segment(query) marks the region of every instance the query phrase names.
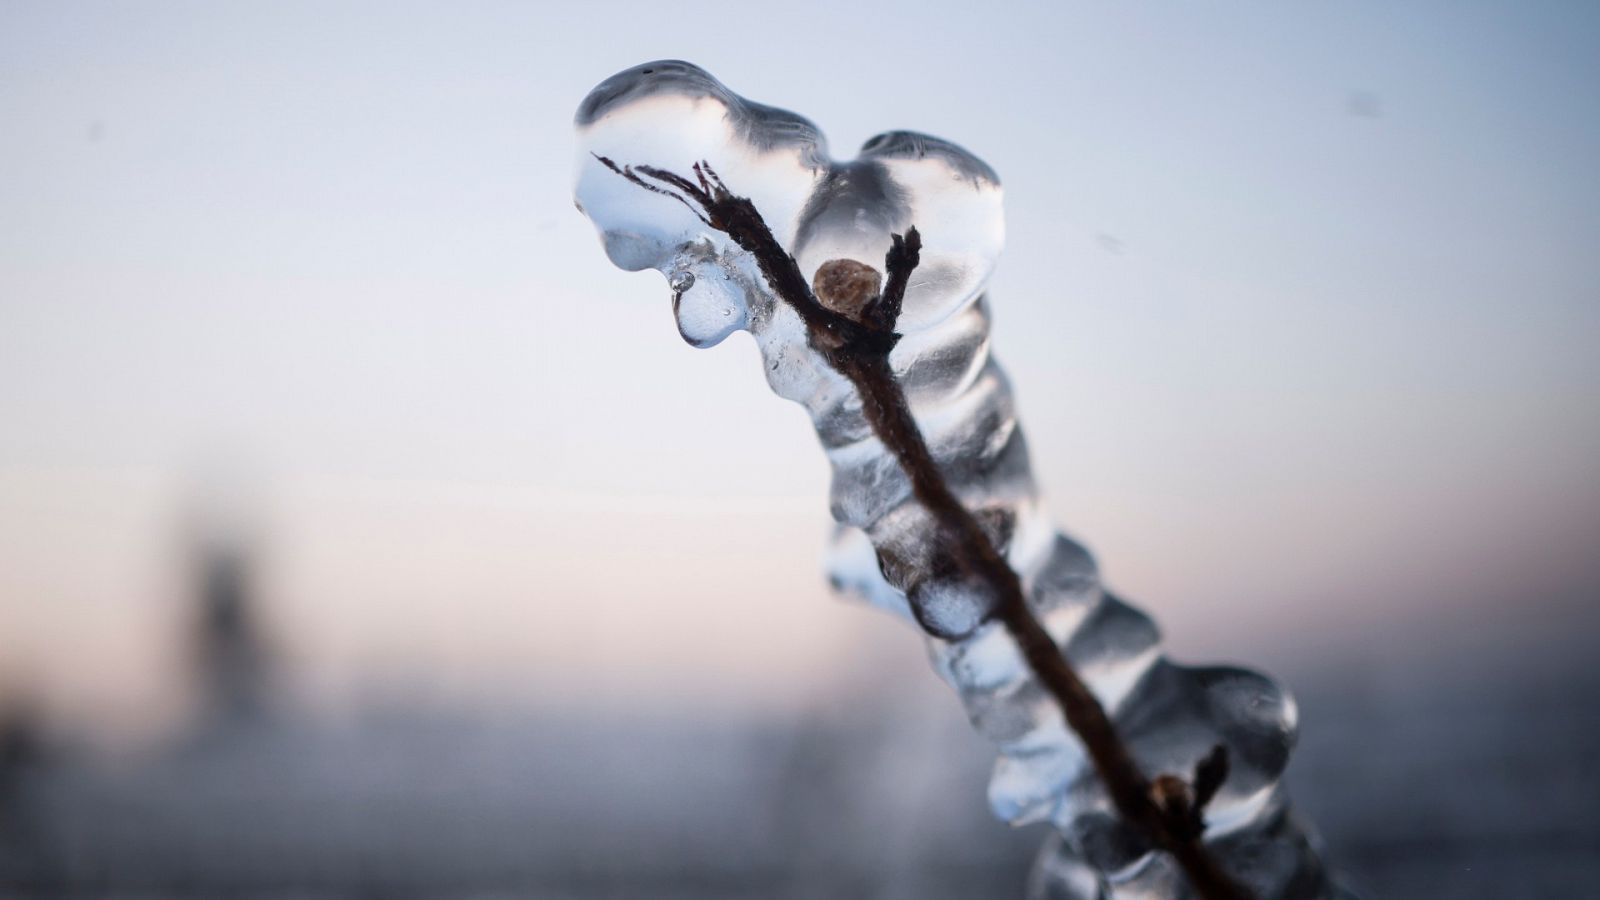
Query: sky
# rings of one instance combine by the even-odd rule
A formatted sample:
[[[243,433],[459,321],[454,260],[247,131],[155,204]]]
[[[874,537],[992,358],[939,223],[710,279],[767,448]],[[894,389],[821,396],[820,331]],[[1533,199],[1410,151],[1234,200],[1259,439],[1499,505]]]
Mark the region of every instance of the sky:
[[[589,88],[617,70],[658,57],[694,60],[744,96],[812,117],[841,159],[876,132],[906,127],[954,140],[990,162],[1007,186],[1008,248],[992,285],[996,353],[1014,378],[1038,476],[1060,524],[1095,551],[1112,586],[1157,616],[1180,654],[1277,663],[1309,654],[1347,665],[1373,633],[1442,628],[1462,647],[1583,615],[1600,580],[1600,178],[1600,9],[1584,3],[1118,4],[607,4],[603,13],[574,4],[9,4],[0,7],[0,531],[0,695],[37,694],[62,715],[134,728],[176,713],[188,540],[207,516],[249,520],[274,633],[304,695],[334,707],[385,690],[541,704],[624,704],[659,695],[740,708],[801,701],[892,654],[902,670],[922,652],[914,634],[875,614],[829,602],[820,571],[828,470],[800,409],[768,395],[747,338],[701,353],[679,342],[659,275],[615,271],[571,201],[572,113]]]

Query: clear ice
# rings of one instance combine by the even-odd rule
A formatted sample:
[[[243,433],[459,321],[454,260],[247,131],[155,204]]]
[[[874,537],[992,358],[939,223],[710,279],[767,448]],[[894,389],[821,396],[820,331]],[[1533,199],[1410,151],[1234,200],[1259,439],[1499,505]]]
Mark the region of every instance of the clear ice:
[[[1228,747],[1230,775],[1206,811],[1205,842],[1216,859],[1256,898],[1342,898],[1314,851],[1315,838],[1291,812],[1280,779],[1296,735],[1296,707],[1284,687],[1240,667],[1183,667],[1163,656],[1155,623],[1103,587],[1092,555],[1053,526],[1039,498],[1008,380],[989,350],[990,307],[984,290],[1005,240],[1001,185],[991,167],[953,143],[911,132],[893,131],[868,140],[854,161],[833,161],[818,127],[799,115],[745,100],[692,63],[662,60],[625,70],[597,85],[579,107],[576,202],[596,226],[611,261],[625,270],[657,269],[666,276],[679,332],[692,346],[711,347],[739,329],[753,333],[772,390],[806,407],[832,466],[831,508],[838,524],[828,556],[832,583],[923,626],[935,670],[958,692],[973,725],[1000,748],[987,795],[995,815],[1016,824],[1048,819],[1055,827],[1029,878],[1030,899],[1192,897],[1177,865],[1120,822],[1081,745],[990,610],[986,594],[941,556],[933,522],[912,496],[906,474],[868,427],[857,392],[810,347],[799,315],[773,295],[750,256],[674,198],[644,190],[602,164],[648,165],[684,174],[706,160],[734,193],[748,197],[809,281],[823,262],[844,257],[881,269],[892,235],[915,225],[924,239],[921,260],[906,293],[891,363],[944,476],[1020,573],[1034,612],[1105,707],[1146,774],[1188,774],[1217,743]]]

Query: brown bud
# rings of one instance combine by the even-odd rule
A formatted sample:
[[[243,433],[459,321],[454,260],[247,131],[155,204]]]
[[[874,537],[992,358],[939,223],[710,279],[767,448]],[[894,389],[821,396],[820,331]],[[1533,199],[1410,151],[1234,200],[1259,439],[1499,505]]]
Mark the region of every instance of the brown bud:
[[[881,293],[882,277],[878,271],[870,266],[851,259],[835,259],[825,262],[817,271],[813,280],[813,290],[818,299],[824,306],[853,320],[860,321],[864,311]]]
[[[1189,806],[1189,786],[1179,777],[1168,774],[1160,774],[1153,778],[1150,786],[1152,798],[1160,810],[1171,812]]]

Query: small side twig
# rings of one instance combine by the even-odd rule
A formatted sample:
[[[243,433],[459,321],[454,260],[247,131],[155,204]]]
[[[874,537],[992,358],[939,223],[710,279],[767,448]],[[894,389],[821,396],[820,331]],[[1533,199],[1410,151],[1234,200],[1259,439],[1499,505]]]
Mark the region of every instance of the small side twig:
[[[810,344],[859,391],[868,423],[906,471],[916,498],[935,519],[953,557],[963,570],[986,583],[998,599],[995,615],[1016,642],[1029,666],[1060,706],[1067,721],[1085,747],[1119,815],[1156,847],[1172,855],[1198,893],[1207,900],[1243,900],[1247,896],[1203,848],[1204,808],[1225,780],[1228,766],[1225,748],[1219,745],[1198,765],[1191,783],[1169,773],[1147,780],[1116,731],[1109,717],[1027,605],[1021,581],[974,517],[951,491],[923,437],[888,358],[899,337],[894,331],[912,271],[920,264],[921,236],[914,227],[894,237],[884,263],[887,277],[880,297],[819,298],[806,282],[794,258],[782,248],[750,200],[732,193],[706,162],[694,164],[695,180],[649,166],[620,166],[604,156],[597,160],[630,182],[683,203],[706,225],[724,233],[751,256],[777,296],[795,310],[807,327]]]

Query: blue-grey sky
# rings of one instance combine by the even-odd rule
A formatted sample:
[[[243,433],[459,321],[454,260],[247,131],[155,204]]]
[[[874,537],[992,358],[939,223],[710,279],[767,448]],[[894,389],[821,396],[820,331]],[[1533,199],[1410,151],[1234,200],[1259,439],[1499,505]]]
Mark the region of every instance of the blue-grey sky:
[[[186,506],[212,467],[250,471],[282,618],[314,690],[333,696],[378,670],[469,693],[553,665],[613,671],[619,695],[657,684],[801,684],[857,647],[916,646],[892,625],[825,602],[818,568],[827,470],[800,411],[767,394],[747,340],[696,353],[677,341],[660,277],[614,271],[570,199],[571,112],[593,83],[648,58],[686,57],[750,98],[800,111],[823,126],[838,157],[890,127],[923,130],[964,144],[998,169],[1007,187],[1008,248],[993,286],[997,352],[1015,377],[1038,471],[1059,520],[1099,554],[1111,584],[1158,614],[1178,649],[1247,658],[1313,628],[1336,643],[1427,616],[1491,624],[1533,595],[1559,598],[1600,584],[1600,179],[1600,8],[1584,3],[988,4],[67,4],[10,2],[0,9],[0,680],[38,685],[78,712],[159,696],[173,656],[154,641],[181,615],[173,556]],[[727,639],[761,627],[786,631],[785,652],[753,654]],[[626,664],[588,640],[616,629],[637,636]]]

